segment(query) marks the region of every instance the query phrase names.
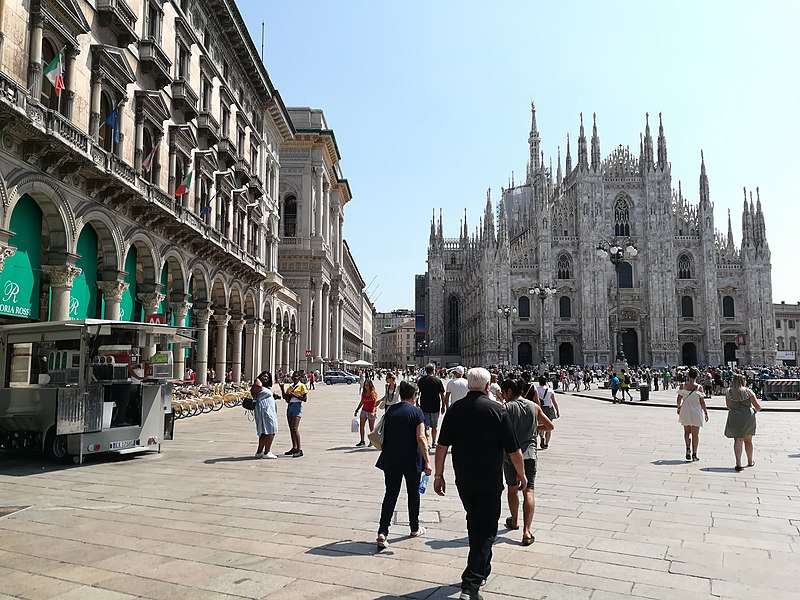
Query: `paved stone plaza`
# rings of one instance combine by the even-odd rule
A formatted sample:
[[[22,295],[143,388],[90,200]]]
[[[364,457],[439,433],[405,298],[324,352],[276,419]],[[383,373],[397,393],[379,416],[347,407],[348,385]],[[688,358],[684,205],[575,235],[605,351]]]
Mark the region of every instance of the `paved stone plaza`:
[[[138,597],[155,599],[266,598],[273,600],[316,598],[336,599],[455,598],[467,551],[464,516],[449,469],[447,498],[439,498],[430,490],[422,499],[426,537],[409,539],[402,496],[388,551],[375,555],[374,541],[383,489],[381,472],[374,468],[377,451],[353,448],[357,438],[349,428],[358,388],[342,385],[313,391],[302,424],[305,458],[270,460],[251,459],[255,449],[254,427],[238,407],[177,422],[175,440],[165,445],[163,454],[117,460],[96,458],[82,467],[59,468],[36,459],[0,455],[0,598],[107,600]],[[760,414],[754,467],[735,474],[730,440],[723,438],[725,412],[713,411],[701,438],[700,463],[683,462],[683,441],[674,408],[617,406],[589,398],[561,395],[562,414],[550,449],[540,453],[535,524],[536,544],[522,548],[519,533],[500,529],[485,598],[620,600],[626,598],[701,600],[713,598],[795,600],[800,591],[800,414],[789,411]],[[282,422],[275,452],[286,451],[288,435]]]

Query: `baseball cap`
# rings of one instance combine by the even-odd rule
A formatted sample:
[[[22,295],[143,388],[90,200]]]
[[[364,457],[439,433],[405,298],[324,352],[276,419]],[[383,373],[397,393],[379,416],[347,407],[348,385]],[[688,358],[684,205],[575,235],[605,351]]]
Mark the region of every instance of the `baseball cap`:
[[[458,366],[454,368],[454,371],[460,373],[458,374],[463,375],[465,371],[464,367],[462,366]]]

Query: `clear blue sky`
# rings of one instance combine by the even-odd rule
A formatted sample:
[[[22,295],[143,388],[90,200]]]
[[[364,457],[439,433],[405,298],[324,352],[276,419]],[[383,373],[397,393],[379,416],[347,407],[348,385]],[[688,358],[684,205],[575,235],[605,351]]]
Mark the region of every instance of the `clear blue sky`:
[[[730,207],[737,246],[741,239],[742,188],[759,188],[772,252],[774,301],[800,302],[799,256],[800,200],[797,185],[800,34],[800,2],[786,0],[641,2],[448,1],[284,1],[240,0],[239,5],[258,47],[262,20],[266,23],[265,64],[287,105],[321,107],[335,132],[354,197],[346,208],[345,233],[365,280],[371,285],[378,310],[413,307],[415,273],[425,272],[431,208],[444,208],[446,236],[455,236],[466,206],[471,230],[478,222],[489,186],[495,198],[514,170],[517,180],[523,177],[528,153],[531,99],[536,101],[539,127],[547,161],[570,131],[574,161],[580,111],[589,122],[596,111],[603,157],[621,143],[637,150],[647,111],[654,124],[662,111],[675,188],[681,179],[685,197],[697,202],[700,150],[704,149],[717,228],[725,232]]]

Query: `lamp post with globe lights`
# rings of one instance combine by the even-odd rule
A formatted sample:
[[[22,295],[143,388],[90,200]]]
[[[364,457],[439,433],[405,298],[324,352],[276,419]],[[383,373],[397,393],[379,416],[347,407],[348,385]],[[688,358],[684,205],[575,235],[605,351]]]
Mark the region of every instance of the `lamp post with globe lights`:
[[[529,294],[537,297],[540,301],[540,362],[545,365],[545,348],[544,325],[544,301],[550,296],[556,293],[556,288],[548,284],[536,284],[529,289]]]
[[[616,298],[616,317],[615,332],[617,349],[616,362],[623,366],[626,362],[621,338],[620,325],[621,318],[620,279],[620,265],[627,259],[633,258],[639,253],[632,239],[616,237],[606,242],[601,242],[597,248],[597,257],[609,259],[614,266],[617,281]]]
[[[498,308],[498,314],[504,316],[505,316],[507,324],[506,349],[506,353],[507,361],[506,366],[510,366],[511,362],[510,332],[510,317],[517,312],[516,308],[509,305],[500,305]]]

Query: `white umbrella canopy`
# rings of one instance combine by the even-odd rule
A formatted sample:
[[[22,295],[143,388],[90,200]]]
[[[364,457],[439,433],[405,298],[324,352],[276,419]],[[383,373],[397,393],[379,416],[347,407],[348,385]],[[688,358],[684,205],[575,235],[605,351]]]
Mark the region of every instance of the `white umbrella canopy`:
[[[372,366],[372,363],[366,361],[362,359],[354,362],[348,362],[348,364],[355,366]]]

